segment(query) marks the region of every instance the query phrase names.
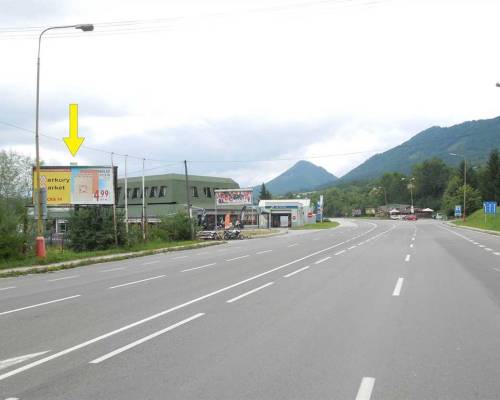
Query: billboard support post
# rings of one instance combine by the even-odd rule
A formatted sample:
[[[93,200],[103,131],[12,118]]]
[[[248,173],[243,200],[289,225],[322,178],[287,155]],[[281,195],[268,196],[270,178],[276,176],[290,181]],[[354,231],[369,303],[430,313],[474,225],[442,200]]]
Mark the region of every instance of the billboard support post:
[[[184,160],[185,177],[186,193],[187,211],[189,220],[190,228],[190,236],[192,240],[193,238],[193,232],[192,215],[190,194],[189,187],[189,181],[187,165],[187,160]]]
[[[112,207],[113,213],[113,222],[114,234],[115,246],[118,246],[117,222],[116,209],[116,187],[114,187],[115,193],[114,199]],[[111,154],[111,164],[113,177],[112,178],[114,183],[115,179],[114,162],[113,157],[114,153],[112,151]]]
[[[125,155],[124,162],[125,179],[124,186],[124,195],[125,215],[125,226],[126,234],[128,235],[129,230],[128,223],[128,191],[127,164],[127,155]]]
[[[142,164],[142,229],[143,239],[145,242],[146,238],[146,215],[145,200],[146,196],[145,189],[145,177],[144,173],[145,165],[145,160],[143,157]]]

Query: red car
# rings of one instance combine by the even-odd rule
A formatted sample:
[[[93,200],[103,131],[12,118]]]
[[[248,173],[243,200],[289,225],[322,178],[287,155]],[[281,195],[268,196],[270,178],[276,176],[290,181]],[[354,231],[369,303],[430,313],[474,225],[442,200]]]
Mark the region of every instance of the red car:
[[[415,221],[417,220],[417,216],[413,214],[409,215],[408,214],[405,218],[406,220],[411,221]]]

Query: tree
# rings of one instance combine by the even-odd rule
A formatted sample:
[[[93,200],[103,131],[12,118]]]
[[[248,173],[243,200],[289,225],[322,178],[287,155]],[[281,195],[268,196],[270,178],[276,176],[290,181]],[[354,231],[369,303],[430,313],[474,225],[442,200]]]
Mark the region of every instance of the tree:
[[[29,197],[32,189],[32,171],[33,161],[30,157],[11,151],[0,150],[0,198],[9,199],[25,199]]]
[[[402,204],[409,203],[409,196],[407,188],[407,183],[401,179],[406,176],[400,173],[395,172],[393,173],[386,173],[380,178],[375,186],[380,186],[385,188],[387,195],[387,200],[389,204]],[[382,198],[380,196],[380,201]]]
[[[4,199],[0,199],[0,259],[13,259],[20,258],[26,253],[27,233],[23,228],[22,220],[19,211],[14,203],[8,202]]]
[[[459,176],[454,176],[449,182],[446,190],[443,196],[442,208],[446,214],[450,216],[454,214],[455,206],[459,205],[463,206],[464,185]],[[480,192],[469,185],[466,185],[466,212],[468,215],[480,208],[482,205]]]
[[[426,160],[419,164],[414,165],[412,169],[412,173],[415,180],[415,203],[423,207],[428,207],[436,209],[441,208],[441,201],[448,184],[451,173],[450,169],[441,159],[433,158],[434,159]]]
[[[490,153],[489,158],[484,169],[482,170],[480,182],[481,192],[484,200],[496,201],[500,201],[500,156],[497,148]]]
[[[263,200],[272,199],[272,195],[271,194],[266,188],[265,183],[262,183],[260,190],[259,196],[260,200]]]

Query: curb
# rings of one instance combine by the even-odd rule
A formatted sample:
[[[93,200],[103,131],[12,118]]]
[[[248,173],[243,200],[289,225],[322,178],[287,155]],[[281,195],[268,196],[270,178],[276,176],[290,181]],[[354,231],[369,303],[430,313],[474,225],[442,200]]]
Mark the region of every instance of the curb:
[[[459,228],[471,230],[484,233],[493,235],[498,236],[500,236],[500,232],[498,231],[488,230],[480,228],[458,225],[452,222],[446,222],[447,225],[457,228]]]
[[[111,261],[116,261],[163,253],[186,250],[213,246],[225,243],[225,241],[218,241],[214,242],[204,242],[196,244],[182,246],[178,246],[149,250],[144,250],[136,252],[121,253],[110,255],[93,257],[84,259],[80,259],[52,264],[13,268],[0,270],[0,279],[3,278],[12,277],[31,274],[52,272],[55,271],[75,268],[81,266],[103,263]]]
[[[278,236],[288,234],[288,230],[286,231],[285,231],[274,233],[262,235],[258,235],[249,237],[245,237],[245,239],[254,239],[265,238],[274,236]]]

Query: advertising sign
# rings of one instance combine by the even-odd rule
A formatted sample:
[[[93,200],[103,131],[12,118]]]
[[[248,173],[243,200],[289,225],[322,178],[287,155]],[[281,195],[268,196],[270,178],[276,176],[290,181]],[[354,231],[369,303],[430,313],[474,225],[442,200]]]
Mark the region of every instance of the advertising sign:
[[[51,206],[72,205],[111,205],[115,202],[114,189],[114,176],[112,167],[105,166],[85,167],[72,166],[68,167],[41,167],[40,178],[41,188],[46,189],[47,195],[47,205]],[[33,178],[34,186],[37,186],[36,177],[36,170],[33,168]]]
[[[485,214],[491,214],[496,215],[496,213],[497,203],[494,201],[486,201],[484,202],[483,203],[483,209]]]
[[[227,190],[215,190],[216,206],[232,205],[253,205],[253,189],[229,189]]]

